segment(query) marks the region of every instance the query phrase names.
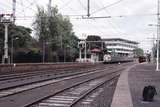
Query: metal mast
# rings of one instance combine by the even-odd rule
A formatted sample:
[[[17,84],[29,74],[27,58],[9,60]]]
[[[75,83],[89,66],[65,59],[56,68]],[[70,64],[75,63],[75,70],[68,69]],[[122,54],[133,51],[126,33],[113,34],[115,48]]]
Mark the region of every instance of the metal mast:
[[[90,14],[90,0],[88,0],[88,1],[87,5],[88,3],[87,7],[88,7],[87,11],[87,15],[89,18]]]
[[[51,16],[51,6],[52,0],[49,0],[48,8],[49,16],[50,18]]]
[[[12,0],[12,10],[13,18],[13,22],[11,23],[15,24],[16,17],[15,13],[16,15],[16,0]],[[11,38],[11,63],[13,63],[13,43],[14,35],[12,33]]]
[[[159,5],[160,1],[158,0],[157,13],[157,58],[156,71],[159,71],[159,38],[160,28],[159,30],[160,24],[160,19],[159,14],[160,16],[159,9]]]
[[[13,8],[12,6],[13,10],[12,9],[13,13],[13,24],[15,24],[16,17],[15,12],[16,14],[16,0],[13,0]]]

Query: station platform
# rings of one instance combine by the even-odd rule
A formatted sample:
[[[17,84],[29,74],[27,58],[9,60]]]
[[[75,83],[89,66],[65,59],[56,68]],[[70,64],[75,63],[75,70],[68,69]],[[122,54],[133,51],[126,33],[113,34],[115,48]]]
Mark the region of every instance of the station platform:
[[[136,64],[127,69],[128,70],[123,71],[118,81],[117,85],[113,98],[112,102],[111,107],[160,107],[160,71],[157,71],[155,70],[156,66],[155,64],[147,63],[143,63],[141,64]],[[155,95],[154,100],[153,102],[144,102],[142,98],[142,96],[143,88],[148,85],[152,85],[156,87],[157,95]]]

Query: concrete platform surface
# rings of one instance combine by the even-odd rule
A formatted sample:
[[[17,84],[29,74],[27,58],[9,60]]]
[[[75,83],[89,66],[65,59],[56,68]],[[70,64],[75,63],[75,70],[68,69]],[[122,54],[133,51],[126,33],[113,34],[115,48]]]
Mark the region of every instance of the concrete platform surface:
[[[155,71],[156,66],[154,65],[156,64],[144,63],[143,64],[139,64],[131,67],[126,70],[127,71],[122,72],[122,73],[117,84],[117,85],[112,102],[111,107],[160,107],[160,71]],[[142,92],[144,87],[149,85],[152,85],[156,87],[156,90],[158,94],[154,97],[154,101],[152,102],[146,102],[142,101]]]

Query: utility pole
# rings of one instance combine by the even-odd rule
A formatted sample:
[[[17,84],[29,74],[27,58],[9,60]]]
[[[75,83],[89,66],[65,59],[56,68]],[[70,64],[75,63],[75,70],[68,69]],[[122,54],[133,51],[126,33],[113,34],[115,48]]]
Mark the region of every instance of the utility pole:
[[[43,55],[42,60],[44,64],[45,62],[45,57],[46,55],[45,56],[46,52],[45,54],[46,48],[45,49],[46,45],[46,40],[43,40]]]
[[[4,48],[4,63],[9,63],[8,49],[8,28],[9,24],[7,23],[4,24],[5,28],[5,35]]]
[[[155,45],[156,39],[154,34],[153,33],[153,37],[152,46],[153,44],[152,53],[152,60],[155,64]]]
[[[49,0],[48,8],[49,16],[50,18],[52,15],[51,10],[51,6],[52,0]]]
[[[13,16],[13,24],[15,24],[16,17],[15,12],[16,14],[16,0],[11,1],[13,2],[13,8],[12,6]]]
[[[15,12],[16,14],[16,0],[12,0],[12,6],[13,20],[13,24],[15,24],[16,17]],[[14,58],[13,51],[13,43],[14,45],[13,41],[14,43],[13,33],[11,36],[11,63],[13,63],[13,56]]]
[[[87,59],[87,49],[86,45],[87,47],[86,41],[87,43],[86,38],[87,40],[87,35],[85,34],[83,34],[81,35],[85,37],[84,43],[83,41],[84,45],[84,60],[86,63]]]
[[[159,38],[160,28],[159,30],[160,24],[160,19],[159,14],[160,16],[159,9],[159,5],[160,1],[158,0],[157,13],[157,60],[156,71],[159,71]]]
[[[81,49],[81,48],[79,48],[79,60],[81,63],[82,57],[81,54],[82,56]]]
[[[41,53],[43,54],[42,57],[42,62],[45,63],[46,61],[46,47],[47,39],[45,38],[43,38],[43,42],[42,46],[43,44],[42,48],[43,52]],[[48,22],[51,16],[51,0],[49,0],[48,5],[48,11],[49,15]],[[49,34],[49,28],[47,28],[48,35],[47,33],[48,36]]]
[[[87,53],[86,42],[86,38],[85,40],[85,48],[84,59],[86,63],[87,61]]]
[[[90,0],[88,0],[87,7],[88,7],[87,10],[87,16],[90,17]]]
[[[146,39],[150,39],[152,43],[152,49],[151,56],[151,60],[154,64],[155,62],[155,57],[154,59],[155,51],[155,42],[157,38],[156,39],[154,34],[153,33],[153,38],[148,38]]]
[[[9,63],[8,49],[8,29],[9,23],[10,25],[13,21],[13,15],[11,14],[1,14],[0,17],[0,23],[4,24],[5,28],[5,35],[4,48],[4,53],[2,63]]]
[[[85,48],[84,52],[86,50],[85,45],[86,47],[85,43],[86,45],[86,41],[80,41],[78,42],[79,54],[79,62],[83,61],[82,60],[82,49]],[[86,53],[84,59],[86,60]]]

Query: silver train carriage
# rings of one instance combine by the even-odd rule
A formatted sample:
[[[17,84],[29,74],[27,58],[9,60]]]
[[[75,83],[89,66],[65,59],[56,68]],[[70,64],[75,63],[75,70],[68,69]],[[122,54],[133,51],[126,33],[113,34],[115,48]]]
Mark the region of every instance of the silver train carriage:
[[[120,56],[116,55],[118,56],[107,54],[106,53],[103,57],[103,62],[104,64],[111,63],[119,63],[128,62],[132,62],[133,61],[133,57],[124,56]]]

